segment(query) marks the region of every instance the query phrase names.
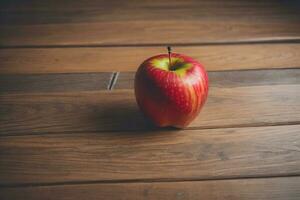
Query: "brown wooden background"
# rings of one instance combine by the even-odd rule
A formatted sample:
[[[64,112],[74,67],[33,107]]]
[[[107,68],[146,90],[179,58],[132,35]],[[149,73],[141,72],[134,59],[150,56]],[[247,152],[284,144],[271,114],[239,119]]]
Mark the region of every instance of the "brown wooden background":
[[[214,0],[210,1],[192,0],[147,0],[143,1],[99,0],[79,1],[1,0],[0,8],[0,199],[6,200],[15,199],[166,199],[174,200],[219,199],[237,200],[246,199],[261,199],[300,200],[300,13],[299,1],[286,1]],[[135,102],[133,88],[134,72],[142,61],[148,57],[165,52],[165,45],[172,45],[176,52],[189,55],[203,62],[209,72],[210,90],[208,101],[199,117],[186,130],[159,129],[152,126],[140,113]]]

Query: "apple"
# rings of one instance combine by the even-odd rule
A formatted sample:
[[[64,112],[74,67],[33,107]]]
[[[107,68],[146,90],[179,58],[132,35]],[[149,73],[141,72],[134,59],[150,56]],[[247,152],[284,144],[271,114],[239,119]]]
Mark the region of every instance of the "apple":
[[[182,54],[172,53],[168,46],[169,53],[157,55],[147,59],[139,67],[135,76],[135,93],[137,104],[144,115],[152,120],[156,126],[160,127],[173,126],[171,127],[183,128],[189,125],[196,117],[198,115],[206,100],[208,95],[208,76],[202,64],[190,57]]]

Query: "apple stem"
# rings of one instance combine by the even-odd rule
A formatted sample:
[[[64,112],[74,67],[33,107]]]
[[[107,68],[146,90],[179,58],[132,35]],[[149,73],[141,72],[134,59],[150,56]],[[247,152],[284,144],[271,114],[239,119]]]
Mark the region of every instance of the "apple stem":
[[[171,68],[171,55],[172,51],[171,53],[172,50],[170,46],[167,47],[169,58],[169,68]]]

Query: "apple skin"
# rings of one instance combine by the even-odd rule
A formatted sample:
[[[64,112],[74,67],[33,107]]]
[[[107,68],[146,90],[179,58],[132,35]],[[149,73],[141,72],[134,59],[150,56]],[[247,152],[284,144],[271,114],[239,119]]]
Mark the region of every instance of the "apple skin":
[[[160,127],[173,126],[171,127],[183,128],[189,125],[196,117],[198,115],[206,100],[208,95],[208,76],[202,64],[192,58],[182,54],[172,53],[171,56],[171,66],[169,62],[169,55],[167,54],[156,55],[144,61],[139,67],[135,76],[135,93],[137,104],[144,115],[152,120],[156,126]]]

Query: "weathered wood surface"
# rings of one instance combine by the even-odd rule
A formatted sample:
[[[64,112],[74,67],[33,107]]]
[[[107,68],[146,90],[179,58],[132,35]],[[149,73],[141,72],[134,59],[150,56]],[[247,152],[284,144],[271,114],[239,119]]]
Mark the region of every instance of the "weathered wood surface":
[[[102,1],[92,1],[88,3],[84,1],[75,2],[55,1],[44,2],[34,1],[17,3],[5,1],[1,7],[0,46],[38,46],[57,45],[61,46],[70,45],[132,45],[155,44],[166,44],[175,43],[180,44],[203,43],[216,43],[248,41],[283,40],[300,40],[299,13],[299,5],[289,1],[283,3],[275,1],[260,2],[248,1],[190,1],[178,0],[170,2],[165,1],[139,1],[116,1],[112,2]]]
[[[0,95],[0,135],[52,132],[105,131],[140,130],[155,130],[155,128],[143,117],[136,104],[133,90],[118,90],[111,92],[107,91],[97,92],[40,93],[8,94]],[[203,110],[190,126],[190,128],[212,128],[252,126],[295,124],[300,122],[300,101],[299,84],[293,85],[269,85],[253,86],[231,87],[227,88],[219,87],[211,87],[209,93],[209,98]]]
[[[150,199],[276,199],[299,200],[300,154],[300,92],[299,78],[300,56],[300,5],[295,1],[242,1],[234,0],[224,1],[216,0],[208,1],[178,0],[126,1],[119,0],[113,1],[96,0],[86,1],[52,1],[24,0],[0,1],[0,199]],[[152,55],[165,53],[165,45],[174,45],[174,51],[192,56],[203,63],[209,72],[210,88],[208,101],[200,115],[187,130],[157,129],[143,117],[136,106],[133,89],[134,72],[142,61]],[[121,72],[117,77],[114,72]]]
[[[0,73],[7,74],[15,74],[49,73],[68,73],[89,72],[136,71],[137,67],[148,57],[159,54],[166,53],[166,47],[111,47],[107,48],[103,47],[83,48],[42,48],[0,49]],[[205,66],[208,71],[228,70],[251,69],[289,68],[300,68],[300,44],[296,43],[284,43],[282,44],[255,44],[233,45],[199,46],[177,46],[173,47],[174,52],[183,53],[201,61]]]
[[[0,74],[0,93],[17,93],[40,92],[69,92],[92,91],[107,90],[112,78],[112,73],[106,72],[108,73],[102,72],[104,73],[76,73],[66,74],[68,73],[60,74],[40,74],[36,75],[4,74],[6,75]]]
[[[125,183],[103,184],[90,184],[68,185],[60,185],[36,187],[14,188],[0,188],[0,198],[5,199],[11,199],[26,200],[30,199],[35,200],[45,199],[52,200],[82,200],[86,199],[89,200],[108,199],[113,200],[126,199],[155,200],[159,199],[170,200],[178,199],[183,200],[197,200],[201,199],[220,200],[239,200],[243,199],[252,200],[298,200],[300,197],[299,183],[300,179],[299,177],[285,177],[281,178],[269,178],[229,180],[205,181],[166,182],[144,183]]]
[[[109,132],[58,134],[50,134],[15,136],[0,136],[0,185],[28,184],[39,183],[63,183],[91,181],[152,180],[160,181],[167,180],[191,180],[256,177],[300,175],[299,147],[300,143],[299,125],[285,126],[257,127],[197,130],[186,130],[180,131],[172,130],[149,132],[151,131],[133,132]]]

